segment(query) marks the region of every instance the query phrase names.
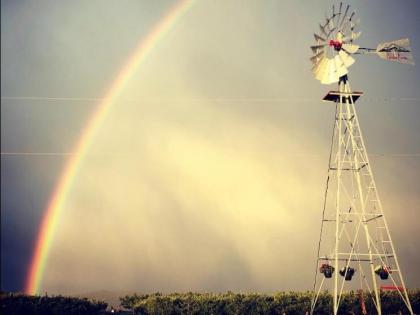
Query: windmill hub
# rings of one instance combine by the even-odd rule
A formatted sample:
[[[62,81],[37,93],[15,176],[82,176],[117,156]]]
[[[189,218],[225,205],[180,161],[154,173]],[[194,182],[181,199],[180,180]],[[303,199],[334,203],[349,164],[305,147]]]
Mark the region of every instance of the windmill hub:
[[[342,45],[343,43],[341,41],[337,40],[330,40],[329,42],[329,46],[334,48],[336,51],[340,51],[341,47],[342,49]]]

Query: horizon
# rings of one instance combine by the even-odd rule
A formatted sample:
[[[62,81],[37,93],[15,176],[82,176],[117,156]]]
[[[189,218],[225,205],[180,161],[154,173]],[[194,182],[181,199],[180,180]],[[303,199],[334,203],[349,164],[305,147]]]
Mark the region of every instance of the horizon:
[[[96,129],[69,187],[53,235],[39,291],[60,294],[98,291],[112,287],[117,290],[174,292],[178,290],[207,292],[248,291],[258,292],[305,291],[312,287],[334,111],[332,106],[320,100],[334,85],[322,85],[312,77],[310,60],[314,32],[333,2],[310,3],[269,1],[248,3],[232,0],[222,4],[208,1],[195,1],[158,40],[113,101],[106,116]],[[1,290],[24,292],[42,218],[65,170],[92,116],[136,48],[180,1],[138,2],[115,6],[112,1],[36,2],[18,2],[2,0],[1,5],[1,96]],[[420,128],[418,121],[420,114],[419,71],[414,67],[385,61],[375,56],[356,56],[349,75],[354,90],[365,92],[356,106],[378,188],[408,288],[420,288],[420,255],[415,242],[420,239],[418,214],[420,202]],[[372,2],[352,1],[351,6],[361,20],[359,44],[363,47],[375,47],[378,43],[410,37],[415,62],[420,51],[418,2],[411,0],[402,4],[377,0]]]

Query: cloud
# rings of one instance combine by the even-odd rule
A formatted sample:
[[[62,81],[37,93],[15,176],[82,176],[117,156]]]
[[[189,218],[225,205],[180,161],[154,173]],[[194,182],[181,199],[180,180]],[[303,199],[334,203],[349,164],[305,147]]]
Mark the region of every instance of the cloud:
[[[169,34],[126,87],[101,128],[81,166],[63,210],[46,269],[42,291],[75,293],[107,288],[143,291],[210,291],[237,290],[262,291],[311,289],[326,173],[329,134],[333,118],[333,109],[324,104],[254,102],[240,99],[251,97],[301,97],[302,86],[310,94],[312,77],[301,78],[303,66],[297,62],[302,56],[276,57],[256,34],[288,37],[288,29],[278,34],[266,25],[259,24],[266,13],[244,8],[234,20],[238,23],[226,22],[232,18],[231,11],[222,12],[210,4],[211,14],[202,7],[198,7],[198,14],[180,23],[178,31]],[[195,27],[197,20],[201,21],[200,35]],[[238,32],[243,28],[250,32]]]

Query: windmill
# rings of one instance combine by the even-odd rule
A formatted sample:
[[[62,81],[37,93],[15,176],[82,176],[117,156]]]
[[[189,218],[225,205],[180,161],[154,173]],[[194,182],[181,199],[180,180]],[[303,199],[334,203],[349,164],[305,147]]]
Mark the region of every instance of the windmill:
[[[330,288],[333,292],[333,315],[338,313],[344,290],[361,288],[361,304],[364,308],[363,292],[369,291],[377,314],[381,314],[380,290],[393,290],[397,292],[409,313],[413,314],[395,249],[379,197],[355,108],[355,102],[364,94],[360,92],[351,92],[348,76],[349,67],[355,63],[354,54],[375,54],[381,58],[407,64],[414,64],[408,38],[380,44],[375,48],[363,48],[355,44],[361,33],[357,30],[359,21],[355,19],[356,13],[350,10],[350,6],[340,3],[337,7],[333,5],[332,11],[326,18],[325,22],[319,25],[319,33],[314,35],[317,44],[311,46],[313,55],[310,59],[313,64],[313,75],[323,84],[338,83],[338,90],[329,92],[322,100],[335,103],[335,118],[331,145],[327,179],[314,283],[314,296],[311,306],[311,315],[315,311],[321,290]]]

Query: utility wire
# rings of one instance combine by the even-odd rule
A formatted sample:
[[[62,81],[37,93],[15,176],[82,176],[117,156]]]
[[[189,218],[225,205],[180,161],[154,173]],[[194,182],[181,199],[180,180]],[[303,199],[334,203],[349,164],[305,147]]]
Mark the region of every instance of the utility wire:
[[[0,152],[0,156],[72,156],[78,154],[73,152],[21,152],[15,151],[17,152],[4,151],[6,152]],[[387,154],[369,154],[370,157],[376,157],[383,158],[381,157],[389,158],[412,157],[420,157],[420,153],[397,153]],[[325,155],[318,154],[313,154],[297,153],[295,154],[291,153],[289,154],[282,154],[282,156],[293,157],[301,157],[324,158]],[[91,155],[92,156],[125,156],[131,153],[123,154],[125,153],[88,153],[87,156]]]
[[[145,98],[122,98],[117,100],[116,102],[138,103],[143,102],[197,102],[204,101],[227,102],[299,102],[317,102],[321,100],[318,98],[275,98],[277,97],[269,98],[245,98],[221,97],[187,98],[154,98],[147,97]],[[82,101],[91,102],[99,102],[104,100],[104,98],[74,97],[61,97],[39,96],[5,96],[0,98],[1,100],[10,101],[16,100],[39,101],[49,101],[72,102],[78,102]],[[400,101],[407,102],[413,102],[420,103],[420,98],[365,98],[366,101],[382,102],[396,102]]]

